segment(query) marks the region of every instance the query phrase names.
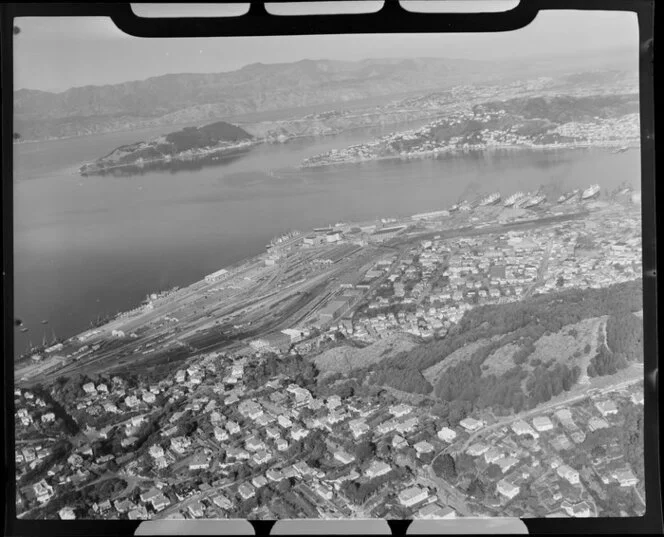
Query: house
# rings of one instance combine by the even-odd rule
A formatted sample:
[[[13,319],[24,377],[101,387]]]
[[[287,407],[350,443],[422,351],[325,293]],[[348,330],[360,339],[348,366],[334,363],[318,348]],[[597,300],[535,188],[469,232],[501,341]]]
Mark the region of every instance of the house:
[[[481,443],[475,443],[470,446],[465,452],[469,455],[475,457],[482,455],[489,449],[488,445]]]
[[[69,507],[64,507],[58,511],[58,514],[61,520],[75,520],[76,518],[75,513],[73,508]]]
[[[579,473],[575,470],[569,466],[565,464],[559,466],[556,470],[559,476],[567,480],[572,484],[579,484]]]
[[[417,418],[413,417],[399,423],[395,426],[395,430],[401,434],[414,431],[418,424]]]
[[[619,482],[621,487],[626,487],[633,486],[638,484],[639,480],[634,474],[631,469],[625,468],[613,472],[612,477]]]
[[[283,475],[281,471],[277,469],[271,468],[265,474],[267,478],[271,481],[276,482],[280,481],[283,479]]]
[[[226,422],[226,426],[225,426],[228,433],[232,435],[234,434],[238,434],[241,430],[240,426],[237,423],[233,421],[230,420]]]
[[[227,440],[229,436],[226,430],[220,427],[216,426],[214,428],[214,435],[215,439],[219,442],[223,442]]]
[[[485,423],[480,420],[476,420],[472,418],[466,418],[460,421],[460,425],[469,432],[473,432],[478,430],[484,427]]]
[[[434,502],[427,505],[421,508],[417,513],[417,519],[427,519],[431,520],[442,519],[451,519],[456,518],[456,513],[453,509],[448,506],[444,507],[439,504]]]
[[[288,442],[284,439],[282,438],[278,438],[275,442],[278,451],[285,451],[287,450],[289,446]]]
[[[333,396],[328,397],[326,401],[326,404],[329,409],[332,410],[338,407],[342,404],[340,396],[336,395],[331,395]]]
[[[304,461],[300,461],[294,464],[293,463],[293,468],[296,470],[299,475],[303,476],[308,475],[313,473],[315,471]]]
[[[518,459],[511,457],[502,457],[498,459],[493,462],[500,467],[502,472],[505,473],[511,468],[518,463]]]
[[[392,442],[392,446],[396,449],[400,449],[408,446],[408,443],[405,438],[404,438],[398,434],[393,437]]]
[[[331,488],[319,482],[314,485],[314,490],[322,497],[327,500],[331,500],[333,498],[334,494]]]
[[[391,467],[386,463],[382,461],[373,461],[370,465],[365,472],[365,475],[371,479],[387,474],[391,471]]]
[[[252,483],[256,489],[261,488],[266,485],[268,484],[268,480],[263,476],[257,476],[252,479]]]
[[[90,382],[83,385],[82,388],[85,393],[89,395],[95,394],[98,392],[97,391],[93,382]]]
[[[443,427],[437,434],[438,438],[443,441],[450,443],[455,439],[457,435],[455,431],[447,427]]]
[[[191,440],[187,437],[181,436],[172,438],[170,442],[172,450],[181,455],[183,455],[191,444]]]
[[[547,431],[553,429],[553,424],[550,419],[546,416],[538,416],[533,419],[533,426],[537,431],[542,432]]]
[[[220,495],[215,496],[212,500],[215,505],[223,509],[228,510],[232,507],[232,503],[227,497],[222,494],[218,494]]]
[[[126,397],[124,401],[126,406],[129,408],[134,408],[140,405],[140,401],[136,396],[132,395]]]
[[[484,458],[487,463],[490,464],[495,462],[501,458],[502,454],[501,450],[498,449],[494,447],[489,448],[484,454]]]
[[[602,415],[604,417],[618,413],[618,410],[614,402],[610,400],[596,402],[595,406]]]
[[[273,427],[267,427],[265,431],[267,436],[272,439],[275,439],[280,437],[280,431]]]
[[[364,434],[370,430],[370,428],[364,420],[360,419],[349,422],[349,428],[350,428],[354,438],[357,439]]]
[[[296,441],[297,441],[301,440],[307,436],[308,436],[309,432],[308,430],[301,427],[297,427],[292,429],[291,433],[291,437]]]
[[[241,484],[238,488],[238,492],[243,499],[247,500],[255,495],[255,489],[253,485],[247,482]]]
[[[496,490],[501,494],[509,499],[514,498],[520,492],[520,488],[505,479],[501,479],[497,484]]]
[[[53,496],[54,492],[52,487],[43,479],[33,485],[33,491],[36,498],[39,503],[44,503],[48,501]]]
[[[152,499],[161,494],[161,491],[158,489],[153,487],[147,491],[144,492],[140,494],[140,498],[143,503],[148,503],[152,501]]]
[[[410,405],[402,404],[392,405],[387,409],[391,414],[398,418],[408,414],[412,411],[412,407]]]
[[[434,451],[434,446],[429,443],[430,442],[424,441],[420,441],[413,446],[419,456],[423,454],[430,453]]]
[[[609,427],[609,423],[604,419],[595,417],[591,417],[588,422],[588,427],[591,432]]]
[[[348,464],[352,463],[355,459],[356,458],[352,455],[348,454],[347,452],[343,450],[339,450],[334,453],[334,458],[343,464]]]
[[[162,457],[164,456],[164,452],[163,448],[159,445],[155,444],[151,446],[150,447],[148,451],[151,456],[156,459],[157,458]]]
[[[245,448],[250,451],[256,452],[260,450],[265,449],[265,445],[260,439],[255,436],[253,436],[245,441]]]
[[[257,465],[264,464],[270,461],[272,457],[272,456],[268,451],[264,450],[260,450],[253,455],[252,459]]]
[[[192,458],[189,463],[189,470],[196,470],[207,469],[209,466],[209,460],[207,456],[201,452],[197,452]]]
[[[398,496],[400,503],[406,507],[410,507],[419,503],[427,499],[429,495],[427,490],[419,487],[415,486],[406,489],[400,492]]]
[[[149,404],[155,403],[156,399],[156,397],[154,393],[147,391],[149,392],[144,392],[142,396],[143,401]]]
[[[198,501],[196,501],[189,505],[187,510],[192,517],[193,518],[202,518],[204,515],[204,506]]]
[[[632,394],[630,400],[631,398],[632,403],[642,405],[644,404],[644,396],[643,392],[636,392]]]
[[[170,501],[163,493],[159,493],[151,499],[152,506],[158,513],[170,505]]]
[[[277,419],[278,423],[284,428],[289,428],[293,426],[292,421],[288,418],[282,415],[279,415]]]
[[[52,412],[48,412],[41,416],[41,419],[42,423],[53,423],[55,420],[55,414]]]
[[[534,438],[538,438],[539,434],[532,428],[531,428],[529,424],[523,420],[518,420],[512,423],[511,428],[514,432],[516,434],[520,436],[525,435],[529,435]]]

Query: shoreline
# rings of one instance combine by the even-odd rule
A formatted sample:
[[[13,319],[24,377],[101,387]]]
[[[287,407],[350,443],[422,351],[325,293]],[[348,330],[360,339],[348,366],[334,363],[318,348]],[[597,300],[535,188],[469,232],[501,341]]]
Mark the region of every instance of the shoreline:
[[[130,318],[142,314],[146,303],[139,303],[126,310],[117,312],[103,324],[95,327],[90,326],[82,330],[76,330],[71,335],[59,338],[57,342],[66,343],[92,330],[101,330],[120,321],[126,316]],[[217,270],[226,269],[229,274],[236,273],[245,267],[254,263],[259,263],[266,253],[265,247],[257,251],[227,265],[222,266]],[[205,279],[206,273],[194,279],[176,284],[177,289],[168,295],[191,291],[194,286],[206,285]],[[397,221],[386,225],[391,226],[403,226],[407,227],[418,222],[413,217],[421,213],[414,214],[397,217]],[[27,360],[31,354],[43,352],[43,349],[36,349],[14,356],[14,364]],[[374,220],[364,220],[344,223],[349,226],[358,226],[374,222]],[[524,222],[524,224],[537,222],[542,217],[536,217]],[[303,237],[312,232],[315,227],[301,232]],[[550,209],[558,205],[555,201],[548,201]],[[469,218],[475,210],[465,213]],[[445,209],[441,208],[439,211],[449,211],[449,208]],[[578,204],[585,203],[581,199]],[[447,217],[453,216],[450,212]],[[506,209],[500,205],[501,210]],[[468,225],[473,226],[469,221]]]
[[[536,144],[532,145],[514,144],[495,145],[480,147],[471,147],[464,149],[454,147],[416,152],[405,155],[386,155],[364,158],[352,158],[344,160],[325,162],[318,162],[314,164],[301,163],[296,169],[324,168],[330,166],[340,166],[390,160],[406,160],[430,158],[436,158],[440,156],[459,156],[474,153],[487,153],[503,151],[522,151],[527,150],[544,151],[590,149],[612,149],[626,147],[630,149],[640,148],[642,144],[638,141],[620,141],[600,143],[593,142],[558,144]]]

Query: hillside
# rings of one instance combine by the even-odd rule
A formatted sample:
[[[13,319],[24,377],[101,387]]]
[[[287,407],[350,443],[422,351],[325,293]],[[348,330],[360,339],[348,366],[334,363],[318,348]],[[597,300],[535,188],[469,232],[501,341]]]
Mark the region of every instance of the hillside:
[[[150,141],[143,141],[117,148],[107,155],[91,163],[83,165],[80,170],[83,175],[99,173],[116,168],[154,162],[159,162],[168,159],[176,159],[200,157],[241,148],[249,144],[253,137],[241,128],[222,121],[199,127],[189,127],[161,136]]]
[[[501,71],[484,62],[430,58],[418,59],[371,59],[354,62],[323,60],[304,60],[292,63],[274,64],[253,64],[232,72],[204,74],[172,74],[113,85],[76,87],[60,93],[22,89],[14,92],[15,128],[23,140],[35,140],[141,128],[187,122],[202,122],[249,113],[349,101],[410,91],[443,87]]]
[[[475,410],[490,408],[497,414],[516,412],[532,408],[557,396],[590,377],[612,375],[629,365],[643,360],[643,327],[634,313],[642,309],[642,281],[634,281],[602,289],[572,290],[533,297],[523,301],[502,305],[480,306],[469,311],[446,338],[422,344],[354,371],[349,375],[371,384],[418,394],[430,394],[438,400],[440,412],[453,421]]]

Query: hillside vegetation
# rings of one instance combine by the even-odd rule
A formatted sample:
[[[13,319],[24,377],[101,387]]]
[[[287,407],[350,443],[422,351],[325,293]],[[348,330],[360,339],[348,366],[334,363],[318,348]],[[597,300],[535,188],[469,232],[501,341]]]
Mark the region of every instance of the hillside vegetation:
[[[583,373],[581,367],[590,352],[597,352],[588,369],[588,374],[608,374],[628,365],[628,360],[642,360],[642,325],[633,313],[642,309],[642,282],[638,280],[600,289],[570,290],[534,297],[524,301],[501,305],[485,305],[469,310],[445,339],[423,344],[371,365],[357,375],[375,385],[381,385],[413,393],[435,395],[451,422],[475,410],[490,408],[500,414],[531,408],[571,388]],[[593,321],[602,316],[609,316],[607,323],[607,340],[613,342],[616,351],[605,350],[606,345],[591,345],[592,338],[597,336]],[[463,348],[481,341],[465,358],[444,369],[440,364]],[[500,367],[481,368],[488,359],[495,360],[498,352],[502,352]],[[553,353],[551,346],[556,338],[561,345],[560,352]],[[444,370],[444,374],[431,375],[433,366]],[[504,347],[510,350],[512,363],[508,363]],[[552,354],[547,359],[544,349]],[[577,344],[571,345],[571,339],[577,340]],[[624,360],[613,357],[619,354]]]
[[[167,157],[176,157],[182,153],[200,150],[202,151],[217,148],[221,149],[234,143],[245,141],[250,141],[253,137],[240,127],[221,121],[199,127],[189,127],[173,132],[150,141],[143,141],[128,145],[120,146],[107,155],[83,166],[80,171],[84,175],[103,171],[110,168],[133,165],[138,163],[162,160]]]

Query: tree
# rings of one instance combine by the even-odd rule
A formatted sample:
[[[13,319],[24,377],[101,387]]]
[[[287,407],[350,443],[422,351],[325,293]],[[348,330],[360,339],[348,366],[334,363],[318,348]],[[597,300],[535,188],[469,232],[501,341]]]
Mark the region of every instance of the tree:
[[[477,500],[483,499],[485,495],[485,488],[482,482],[476,477],[471,480],[471,481],[468,487],[467,492],[468,495]]]
[[[562,275],[561,275],[557,278],[556,282],[556,286],[559,288],[564,286],[565,282],[565,281]]]
[[[355,451],[355,457],[360,463],[371,458],[375,455],[376,451],[376,446],[373,442],[369,441],[364,441],[356,446]]]
[[[492,463],[488,466],[487,471],[487,476],[491,479],[496,479],[503,474],[501,468],[497,465]]]
[[[432,466],[436,475],[448,481],[452,481],[456,479],[457,473],[455,462],[453,457],[449,454],[443,454],[435,459]]]
[[[285,495],[291,491],[292,486],[289,479],[282,479],[279,483],[277,488],[280,494]]]

